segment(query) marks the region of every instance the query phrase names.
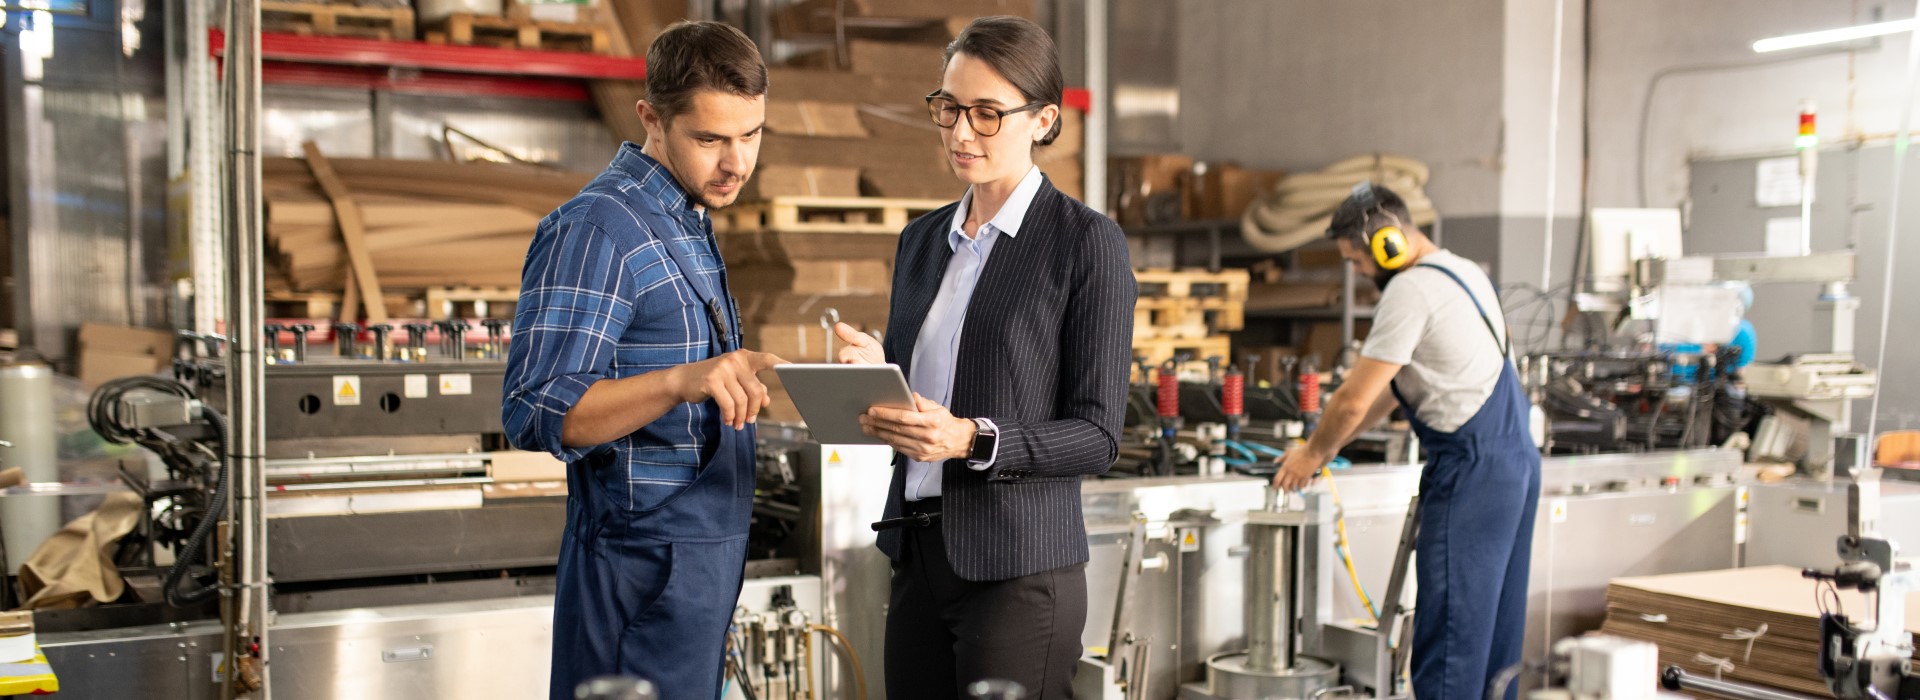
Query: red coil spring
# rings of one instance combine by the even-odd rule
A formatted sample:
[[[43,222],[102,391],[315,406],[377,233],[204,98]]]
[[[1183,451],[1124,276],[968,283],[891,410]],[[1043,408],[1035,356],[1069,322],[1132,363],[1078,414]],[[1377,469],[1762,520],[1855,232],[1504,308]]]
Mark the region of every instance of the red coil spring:
[[[1157,409],[1159,418],[1175,418],[1180,416],[1179,401],[1179,388],[1177,375],[1165,368],[1158,370],[1157,379]]]
[[[1300,411],[1308,413],[1318,413],[1321,409],[1319,376],[1314,373],[1302,373],[1299,380]]]
[[[1244,375],[1236,372],[1230,372],[1224,377],[1222,389],[1222,404],[1225,414],[1229,416],[1239,416],[1244,414]]]

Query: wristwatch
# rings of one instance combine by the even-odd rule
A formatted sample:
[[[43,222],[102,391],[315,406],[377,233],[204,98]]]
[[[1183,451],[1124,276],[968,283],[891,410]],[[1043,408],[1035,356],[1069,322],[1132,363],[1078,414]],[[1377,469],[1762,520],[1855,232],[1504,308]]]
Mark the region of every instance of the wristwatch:
[[[982,465],[990,463],[995,459],[997,452],[998,428],[990,421],[983,418],[972,419],[976,426],[976,431],[968,459],[971,464]]]

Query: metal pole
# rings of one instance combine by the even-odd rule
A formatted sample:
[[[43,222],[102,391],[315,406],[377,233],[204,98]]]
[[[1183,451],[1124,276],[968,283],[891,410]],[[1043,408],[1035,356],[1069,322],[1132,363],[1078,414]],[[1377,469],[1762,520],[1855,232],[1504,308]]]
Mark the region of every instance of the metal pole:
[[[1086,32],[1086,72],[1087,88],[1091,96],[1089,110],[1085,120],[1085,142],[1083,147],[1085,204],[1097,211],[1108,214],[1107,173],[1108,127],[1111,99],[1108,71],[1108,0],[1086,0],[1085,10]]]
[[[1290,669],[1294,666],[1293,627],[1295,608],[1294,562],[1299,529],[1294,526],[1248,522],[1245,527],[1250,552],[1246,565],[1248,668],[1260,672],[1278,672]]]
[[[235,493],[238,540],[238,624],[257,661],[257,674],[262,686],[255,697],[270,698],[267,576],[264,511],[265,477],[261,462],[264,451],[262,325],[262,272],[259,140],[260,78],[259,0],[233,0],[228,29],[228,52],[225,63],[230,109],[227,162],[231,185],[229,191],[226,296],[231,348],[227,375],[228,405],[233,425],[228,454],[238,488]],[[228,662],[237,669],[250,650],[243,646]]]
[[[225,307],[224,260],[222,185],[224,170],[221,151],[224,135],[223,120],[224,116],[209,47],[210,22],[213,4],[211,0],[186,0],[185,15],[186,70],[183,78],[188,106],[183,117],[188,120],[187,158],[186,171],[189,178],[189,198],[188,231],[193,294],[193,330],[203,336],[221,333]]]

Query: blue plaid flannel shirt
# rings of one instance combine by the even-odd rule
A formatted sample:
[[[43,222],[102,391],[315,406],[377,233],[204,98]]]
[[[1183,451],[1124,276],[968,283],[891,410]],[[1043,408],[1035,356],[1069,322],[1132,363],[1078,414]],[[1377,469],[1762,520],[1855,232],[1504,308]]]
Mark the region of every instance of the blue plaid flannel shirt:
[[[725,295],[725,273],[707,217],[696,209],[670,173],[631,142],[623,145],[608,168],[577,195],[541,220],[527,253],[503,388],[503,421],[509,441],[519,449],[547,452],[571,464],[593,455],[597,464],[625,466],[592,479],[614,489],[624,477],[627,505],[634,509],[647,508],[684,489],[693,479],[708,447],[717,443],[719,426],[709,404],[680,404],[644,428],[608,444],[588,447],[562,446],[562,420],[595,381],[628,377],[712,358],[712,328],[705,308],[663,245],[673,245],[709,288]],[[655,230],[640,213],[663,213],[679,225],[670,231]]]

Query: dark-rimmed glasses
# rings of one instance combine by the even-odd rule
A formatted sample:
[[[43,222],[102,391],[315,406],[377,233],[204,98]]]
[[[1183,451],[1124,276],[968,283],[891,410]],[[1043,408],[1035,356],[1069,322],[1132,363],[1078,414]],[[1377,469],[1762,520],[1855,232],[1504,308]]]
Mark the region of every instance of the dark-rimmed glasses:
[[[972,129],[980,136],[989,137],[996,135],[1002,126],[1004,116],[1032,110],[1046,106],[1045,102],[1036,102],[1012,109],[1002,110],[986,105],[963,106],[950,97],[937,91],[926,96],[930,116],[935,124],[943,128],[954,128],[964,112]]]

